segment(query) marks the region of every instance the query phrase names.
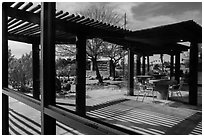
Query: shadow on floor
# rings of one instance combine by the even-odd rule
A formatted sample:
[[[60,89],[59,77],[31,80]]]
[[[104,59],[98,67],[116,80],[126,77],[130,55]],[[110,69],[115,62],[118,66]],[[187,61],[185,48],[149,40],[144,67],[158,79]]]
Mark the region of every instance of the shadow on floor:
[[[162,113],[162,111],[157,108],[148,107],[148,109],[145,109],[145,103],[140,103],[139,105],[139,102],[134,103],[133,101],[124,101],[122,102],[99,109],[93,110],[87,113],[88,116],[101,120],[105,122],[113,124],[141,134],[152,135],[163,135],[172,134],[176,135],[180,134],[184,135],[193,134],[202,134],[202,127],[201,123],[202,119],[202,113],[200,112],[194,113],[196,112],[187,112],[190,110],[186,110],[169,114],[166,112]],[[181,114],[176,115],[177,113],[181,113],[181,112],[185,113],[185,115]],[[171,109],[174,110],[175,112],[175,109]]]
[[[17,112],[13,109],[9,109],[9,134],[12,135],[40,135],[41,133],[41,125],[35,121],[28,117],[18,112]],[[57,121],[56,126],[57,130],[60,130],[63,134],[67,134],[67,133],[71,135],[78,135],[78,133],[72,129],[58,122]]]
[[[87,106],[86,108],[86,112],[87,112],[99,109],[110,106],[116,104],[129,100],[130,99],[119,99],[115,100],[107,102],[97,105],[91,106]]]

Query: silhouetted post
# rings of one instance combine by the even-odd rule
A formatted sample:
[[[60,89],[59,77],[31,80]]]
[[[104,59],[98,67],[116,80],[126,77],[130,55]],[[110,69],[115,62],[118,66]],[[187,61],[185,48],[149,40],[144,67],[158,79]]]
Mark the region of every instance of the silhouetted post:
[[[147,72],[151,71],[150,70],[150,67],[149,56],[147,56]]]
[[[42,45],[41,52],[41,102],[42,109],[41,120],[41,134],[44,135],[52,135],[56,134],[56,120],[48,115],[44,113],[44,108],[48,106],[49,105],[55,105],[55,97],[56,93],[55,88],[55,79],[56,75],[55,64],[55,9],[56,3],[54,3],[42,2],[41,7],[41,47]]]
[[[4,2],[2,5],[2,88],[8,88],[8,34],[7,17],[8,19],[7,14],[6,3]],[[3,94],[2,95],[2,134],[5,135],[9,135],[9,100],[7,95]]]
[[[142,68],[142,75],[145,75],[146,71],[145,66],[145,55],[143,55],[143,59]]]
[[[190,51],[190,58],[189,73],[189,104],[193,105],[197,105],[198,88],[197,86],[198,80],[198,44],[194,42],[191,42]]]
[[[175,79],[179,84],[180,82],[180,52],[177,52],[176,54],[175,67]]]
[[[76,113],[79,115],[84,116],[86,113],[86,37],[82,35],[78,34],[80,35],[77,35],[76,52]]]
[[[141,75],[141,64],[140,57],[142,56],[138,55],[137,56],[137,61],[136,65],[137,67],[136,72],[137,70],[137,75]]]
[[[129,90],[128,95],[132,96],[133,94],[134,96],[134,53],[130,50],[132,49],[128,49],[128,71],[129,69],[128,74],[128,89],[129,87],[128,92]]]
[[[173,52],[170,56],[170,79],[172,79],[174,72],[174,57]]]
[[[32,47],[32,62],[33,68],[32,66],[33,70],[33,97],[38,100],[41,98],[39,98],[40,96],[40,64],[39,45],[37,44],[33,44]]]

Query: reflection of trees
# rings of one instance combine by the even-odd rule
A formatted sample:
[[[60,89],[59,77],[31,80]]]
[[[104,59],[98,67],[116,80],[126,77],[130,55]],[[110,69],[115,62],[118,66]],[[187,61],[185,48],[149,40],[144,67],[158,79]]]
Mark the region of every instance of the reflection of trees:
[[[20,89],[25,88],[29,85],[31,86],[32,84],[32,56],[31,51],[28,55],[27,53],[23,55],[22,56],[22,57],[18,59],[14,57],[11,53],[11,50],[9,50],[9,55],[8,60],[9,60],[8,64],[9,70],[8,68],[9,74],[9,86],[10,84],[13,88],[17,89],[22,88]]]

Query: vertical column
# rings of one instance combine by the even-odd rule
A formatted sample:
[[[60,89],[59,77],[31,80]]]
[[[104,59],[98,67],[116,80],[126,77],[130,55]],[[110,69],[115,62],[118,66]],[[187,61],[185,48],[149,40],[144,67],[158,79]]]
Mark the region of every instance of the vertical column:
[[[193,105],[197,105],[197,101],[198,89],[197,85],[198,81],[198,44],[194,42],[191,42],[190,51],[190,58],[189,73],[190,74],[189,79],[189,104]]]
[[[37,44],[33,44],[32,47],[32,62],[33,68],[32,66],[33,72],[33,97],[38,100],[41,98],[39,98],[40,96],[40,60],[39,55],[40,57],[39,52],[39,45]]]
[[[86,68],[85,70],[86,62],[86,37],[82,35],[77,35],[76,52],[76,112],[78,115],[85,116],[86,112]]]
[[[7,18],[6,3],[3,3],[2,6],[2,88],[8,88],[8,33]],[[5,135],[9,135],[9,103],[8,96],[4,94],[2,94],[2,134]]]
[[[133,94],[134,96],[134,53],[130,50],[132,49],[128,49],[128,86],[129,90],[128,95],[132,96]]]
[[[136,72],[137,70],[137,75],[141,75],[141,64],[140,57],[142,56],[138,55],[137,56],[137,64],[136,62],[137,66]]]
[[[147,72],[151,71],[150,70],[150,67],[149,56],[147,56]]]
[[[143,59],[142,68],[142,75],[145,75],[146,71],[145,73],[145,55],[143,55]]]
[[[48,3],[46,2],[41,4],[41,47],[42,45],[41,52],[41,97],[42,95],[41,102],[42,107],[41,116],[41,134],[46,135],[52,135],[56,134],[56,120],[53,118],[49,116],[44,113],[44,108],[48,106],[49,105],[55,105],[55,78],[56,74],[55,67],[55,8],[56,4],[54,3]]]
[[[176,54],[175,67],[175,79],[179,84],[180,82],[180,52],[177,52]]]
[[[173,53],[171,53],[170,58],[170,79],[172,79],[174,72],[174,57]]]

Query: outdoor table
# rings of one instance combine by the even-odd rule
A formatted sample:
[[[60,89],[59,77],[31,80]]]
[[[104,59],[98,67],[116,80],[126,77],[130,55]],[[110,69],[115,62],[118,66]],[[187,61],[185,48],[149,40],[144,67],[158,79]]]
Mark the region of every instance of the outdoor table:
[[[137,79],[141,79],[142,84],[145,84],[145,82],[148,78],[152,78],[152,76],[148,75],[140,75],[135,77],[139,78]]]
[[[164,76],[167,76],[164,74],[153,74],[152,76],[156,79],[160,79]]]
[[[171,80],[161,79],[157,79],[155,80],[149,80],[149,83],[151,83],[155,85],[155,90],[158,91],[157,98],[160,99],[164,100],[168,99],[168,91],[169,85],[170,85],[174,82]]]

